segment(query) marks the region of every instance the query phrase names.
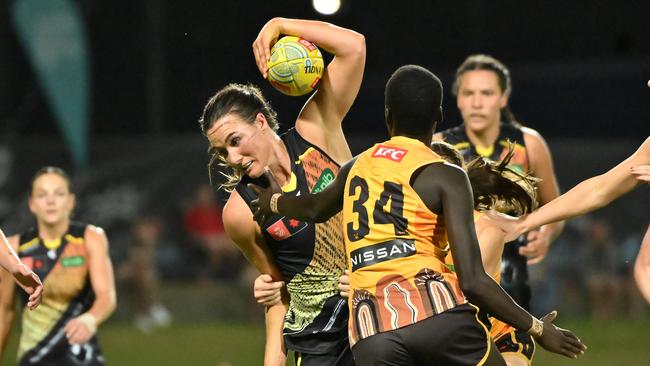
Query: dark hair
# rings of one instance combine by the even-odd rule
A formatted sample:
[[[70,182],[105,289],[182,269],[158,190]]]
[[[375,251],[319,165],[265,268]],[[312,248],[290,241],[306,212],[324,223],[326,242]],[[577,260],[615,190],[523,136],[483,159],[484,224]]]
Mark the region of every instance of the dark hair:
[[[414,136],[422,135],[427,132],[432,132],[436,122],[441,117],[442,91],[442,84],[437,76],[423,67],[415,65],[407,65],[399,68],[392,74],[385,86],[385,106],[396,132]]]
[[[485,158],[476,158],[465,167],[472,187],[474,202],[474,208],[480,211],[493,209],[518,216],[531,212],[537,207],[537,193],[535,185],[539,180],[529,175],[519,173],[507,167],[514,153],[515,152],[510,144],[510,150],[504,159],[499,164]],[[433,141],[430,148],[437,154],[450,163],[463,167],[464,161],[459,151],[450,144],[443,141]]]
[[[439,140],[431,142],[431,150],[448,162],[456,165],[464,169],[464,160],[462,154],[452,145],[444,141]]]
[[[454,96],[458,95],[460,80],[463,74],[468,71],[484,70],[493,72],[497,75],[499,86],[504,93],[511,95],[512,91],[512,85],[510,72],[504,64],[495,58],[491,56],[483,54],[478,54],[474,55],[469,55],[456,71],[455,78],[452,88]],[[519,126],[521,125],[507,105],[501,109],[501,115],[504,122]]]
[[[199,121],[200,128],[205,135],[213,127],[214,123],[222,117],[230,113],[235,113],[248,123],[253,124],[258,113],[262,113],[273,131],[277,131],[279,126],[277,120],[277,114],[272,108],[270,104],[264,97],[259,88],[251,84],[242,85],[244,84],[231,83],[220,90],[213,96],[208,101],[204,108],[203,113]],[[212,181],[212,168],[215,161],[218,161],[220,166],[226,169],[220,173],[227,179],[225,183],[220,186],[227,191],[231,191],[241,179],[243,173],[239,170],[228,165],[226,159],[222,156],[218,154],[210,148],[209,151],[211,158],[208,164],[208,168],[210,179]]]
[[[261,113],[265,116],[269,125],[274,131],[278,131],[277,115],[263,95],[259,88],[252,84],[242,85],[244,84],[231,83],[220,90],[210,98],[204,108],[203,113],[198,122],[204,134],[211,128],[218,119],[229,113],[236,113],[246,121],[252,124],[255,120],[256,114]]]
[[[73,186],[72,182],[68,174],[61,168],[53,166],[47,166],[38,170],[34,175],[30,183],[30,195],[33,194],[35,181],[41,176],[47,174],[54,174],[58,175],[64,179],[68,185],[68,189],[70,193],[74,193]]]
[[[475,208],[479,211],[493,209],[516,216],[520,216],[531,212],[538,207],[536,184],[540,180],[528,174],[520,173],[508,167],[510,161],[515,151],[511,144],[510,149],[504,159],[498,163],[482,157],[476,158],[467,165],[467,172],[473,192]]]

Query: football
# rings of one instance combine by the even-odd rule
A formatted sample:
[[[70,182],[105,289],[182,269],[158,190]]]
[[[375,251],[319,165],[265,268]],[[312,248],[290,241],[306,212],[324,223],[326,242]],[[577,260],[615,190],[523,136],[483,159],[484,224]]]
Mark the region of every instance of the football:
[[[284,36],[277,41],[272,48],[270,59],[267,64],[268,68],[267,78],[274,88],[287,95],[294,96],[300,96],[308,93],[314,90],[322,77],[324,70],[324,63],[321,52],[316,45],[304,39],[293,36]]]

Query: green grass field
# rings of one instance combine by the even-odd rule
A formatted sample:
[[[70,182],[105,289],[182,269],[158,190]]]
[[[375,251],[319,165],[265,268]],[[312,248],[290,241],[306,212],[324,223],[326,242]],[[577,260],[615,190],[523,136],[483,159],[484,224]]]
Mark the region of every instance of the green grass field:
[[[108,366],[144,366],[148,365],[165,366],[192,365],[221,366],[235,366],[262,365],[264,331],[262,325],[213,323],[193,324],[177,324],[172,327],[149,335],[138,332],[129,323],[117,322],[109,322],[99,331]],[[588,321],[560,321],[560,325],[574,330],[589,347],[587,353],[576,361],[551,354],[543,350],[538,350],[535,357],[535,365],[561,366],[575,366],[650,365],[650,319],[635,320],[623,320],[595,323]],[[14,365],[13,354],[15,350],[16,340],[14,336],[9,346],[8,354],[3,365]]]

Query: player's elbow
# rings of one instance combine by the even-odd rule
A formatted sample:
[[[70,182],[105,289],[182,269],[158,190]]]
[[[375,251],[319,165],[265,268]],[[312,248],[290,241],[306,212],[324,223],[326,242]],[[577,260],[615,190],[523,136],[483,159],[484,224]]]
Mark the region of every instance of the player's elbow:
[[[461,289],[467,298],[471,299],[480,305],[485,297],[485,292],[489,287],[485,280],[490,280],[488,275],[484,273],[482,275],[477,271],[469,276],[465,276],[460,284]]]

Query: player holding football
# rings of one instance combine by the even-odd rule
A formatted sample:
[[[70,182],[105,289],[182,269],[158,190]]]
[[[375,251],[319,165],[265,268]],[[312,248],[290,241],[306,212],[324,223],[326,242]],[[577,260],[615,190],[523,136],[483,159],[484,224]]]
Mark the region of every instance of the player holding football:
[[[465,172],[446,163],[428,147],[436,124],[442,117],[441,101],[442,87],[437,77],[422,67],[410,65],[399,68],[390,78],[385,89],[385,117],[391,140],[376,145],[344,165],[338,177],[323,192],[298,196],[282,195],[278,186],[272,183],[270,188],[253,187],[260,195],[256,219],[263,221],[271,214],[282,214],[311,221],[320,222],[342,211],[350,282],[350,310],[349,333],[357,365],[421,365],[430,364],[459,365],[504,365],[503,359],[489,339],[487,329],[477,320],[475,308],[466,301],[465,294],[490,314],[520,329],[528,331],[546,349],[574,358],[586,348],[571,332],[557,328],[552,323],[553,315],[539,321],[517,305],[484,271],[473,225],[472,196]],[[451,272],[443,263],[447,244],[451,245],[456,272]],[[271,172],[267,172],[268,179],[273,182]]]
[[[353,365],[346,332],[348,314],[345,300],[338,295],[337,284],[345,265],[345,254],[339,215],[323,223],[315,224],[274,216],[257,224],[254,219],[250,206],[256,195],[246,184],[259,181],[268,165],[288,195],[302,195],[319,190],[334,178],[342,164],[352,158],[341,125],[359,90],[364,70],[366,51],[364,37],[359,33],[324,22],[279,18],[274,18],[264,25],[253,45],[255,60],[261,74],[266,76],[271,47],[281,34],[302,37],[334,55],[326,69],[318,88],[302,108],[295,122],[295,127],[280,136],[276,133],[278,126],[276,114],[256,87],[250,85],[230,84],[219,91],[206,103],[200,123],[217,160],[228,168],[229,179],[224,185],[231,193],[223,211],[223,219],[226,232],[258,270],[286,283],[289,298],[280,304],[267,307],[265,365],[285,365],[286,349],[295,350],[298,365]]]

